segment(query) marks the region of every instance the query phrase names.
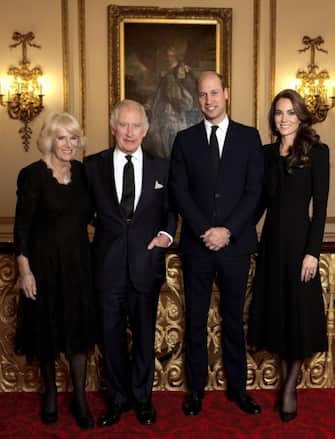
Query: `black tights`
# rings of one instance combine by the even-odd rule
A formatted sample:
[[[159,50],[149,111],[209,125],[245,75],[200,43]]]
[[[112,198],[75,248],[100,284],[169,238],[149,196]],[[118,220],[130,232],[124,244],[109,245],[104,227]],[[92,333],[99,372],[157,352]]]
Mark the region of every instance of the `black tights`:
[[[297,410],[296,387],[299,374],[302,362],[301,360],[291,360],[281,359],[281,372],[282,384],[281,391],[282,411],[285,412],[291,413]]]
[[[87,354],[78,353],[78,354],[73,355],[69,358],[69,362],[73,388],[73,398],[78,410],[81,412],[86,413],[88,409],[85,392],[87,363]],[[47,412],[53,412],[57,410],[57,395],[56,376],[55,361],[50,362],[42,361],[40,363],[41,374],[44,382],[45,391],[43,399],[44,409]]]

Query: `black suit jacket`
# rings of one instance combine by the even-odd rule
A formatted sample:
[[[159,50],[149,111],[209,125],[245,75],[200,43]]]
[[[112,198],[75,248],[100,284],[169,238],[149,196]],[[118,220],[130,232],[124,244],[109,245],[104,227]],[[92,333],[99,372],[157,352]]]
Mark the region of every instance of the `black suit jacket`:
[[[147,250],[147,246],[152,239],[160,231],[165,231],[174,237],[176,226],[176,217],[170,206],[168,190],[168,181],[169,165],[168,161],[155,157],[143,152],[143,167],[142,192],[131,223],[128,223],[122,213],[117,197],[114,176],[113,153],[114,149],[109,149],[88,157],[84,161],[84,167],[96,214],[96,220],[93,244],[93,253],[95,266],[96,284],[99,289],[118,288],[124,281],[125,276],[129,276],[135,288],[141,291],[150,291],[160,286],[165,276],[165,250],[156,247],[152,250]]]
[[[255,224],[255,212],[262,188],[263,172],[263,159],[259,135],[256,129],[229,120],[222,156],[219,166],[218,176],[214,178],[210,152],[204,122],[200,123],[178,133],[174,143],[171,158],[171,176],[170,180],[171,192],[178,211],[181,215],[183,220],[181,236],[181,249],[184,254],[196,255],[211,252],[204,245],[200,237],[208,228],[216,226],[223,226],[229,229],[231,233],[231,243],[219,252],[227,255],[250,254],[256,249],[257,239]]]

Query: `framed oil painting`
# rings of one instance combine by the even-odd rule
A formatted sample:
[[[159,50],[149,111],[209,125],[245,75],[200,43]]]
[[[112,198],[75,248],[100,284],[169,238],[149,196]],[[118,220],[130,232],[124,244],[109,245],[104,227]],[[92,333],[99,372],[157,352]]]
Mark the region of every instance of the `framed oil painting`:
[[[109,113],[117,102],[125,98],[135,100],[144,105],[148,116],[150,127],[143,145],[145,149],[165,158],[169,157],[175,135],[179,131],[201,120],[201,114],[198,108],[196,88],[196,78],[202,70],[215,70],[223,75],[227,88],[231,87],[231,56],[232,10],[228,8],[181,8],[133,7],[110,5],[108,9],[109,97]]]

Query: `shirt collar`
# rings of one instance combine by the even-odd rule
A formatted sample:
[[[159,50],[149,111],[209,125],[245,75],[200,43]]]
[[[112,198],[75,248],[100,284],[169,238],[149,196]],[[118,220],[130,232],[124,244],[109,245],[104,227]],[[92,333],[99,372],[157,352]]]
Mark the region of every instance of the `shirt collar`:
[[[127,155],[129,154],[130,155],[136,160],[141,160],[143,156],[143,151],[141,145],[137,148],[137,150],[136,151],[131,154],[130,154],[126,152],[122,151],[116,145],[114,152],[116,158],[123,158]]]
[[[229,119],[227,115],[226,115],[223,120],[219,123],[218,124],[214,124],[209,121],[206,119],[204,119],[204,122],[206,129],[210,131],[212,126],[215,125],[219,127],[219,128],[225,132],[227,130],[229,122]]]

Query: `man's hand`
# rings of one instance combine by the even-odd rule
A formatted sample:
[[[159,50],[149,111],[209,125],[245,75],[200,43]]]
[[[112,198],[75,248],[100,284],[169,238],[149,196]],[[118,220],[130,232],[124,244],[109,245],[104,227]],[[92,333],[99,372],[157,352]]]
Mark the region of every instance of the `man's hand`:
[[[148,250],[152,250],[154,247],[158,247],[165,248],[169,247],[170,242],[169,237],[163,234],[160,234],[152,239],[150,243],[148,244],[147,248]]]
[[[227,228],[223,227],[213,227],[209,229],[201,236],[201,237],[206,247],[210,249],[210,250],[217,251],[223,248],[229,244],[230,240],[231,233],[230,232]]]

